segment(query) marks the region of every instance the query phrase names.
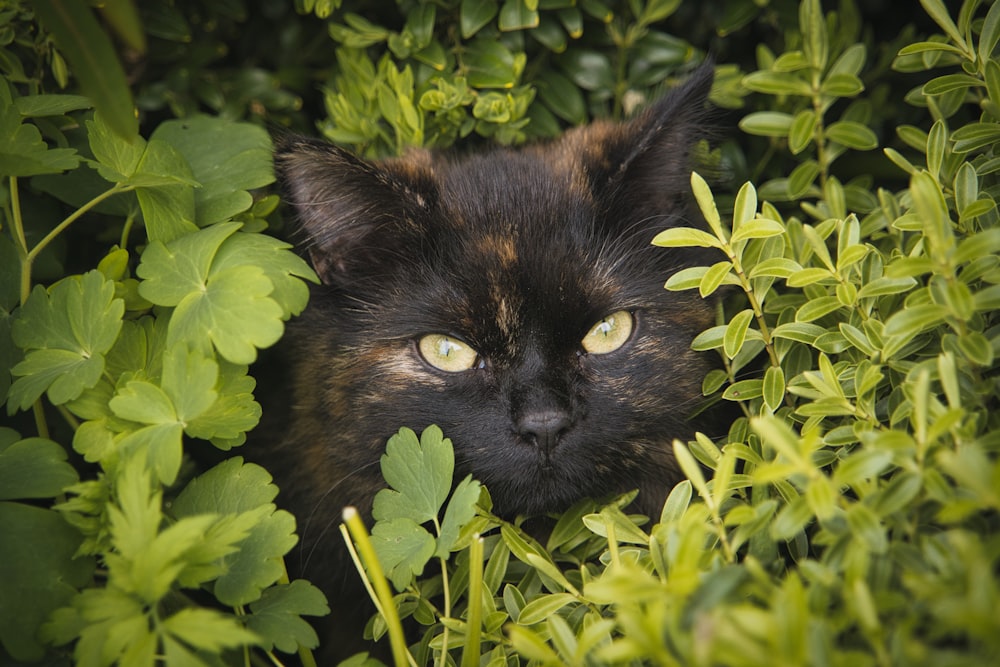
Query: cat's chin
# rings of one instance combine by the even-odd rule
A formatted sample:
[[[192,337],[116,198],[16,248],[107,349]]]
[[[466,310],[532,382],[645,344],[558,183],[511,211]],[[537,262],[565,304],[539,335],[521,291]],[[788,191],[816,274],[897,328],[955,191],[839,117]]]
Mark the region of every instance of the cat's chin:
[[[494,514],[508,520],[521,516],[537,516],[562,512],[583,498],[607,496],[608,490],[606,480],[602,480],[592,466],[575,466],[575,471],[550,465],[540,465],[530,469],[520,468],[509,469],[502,475],[479,475],[492,497]]]

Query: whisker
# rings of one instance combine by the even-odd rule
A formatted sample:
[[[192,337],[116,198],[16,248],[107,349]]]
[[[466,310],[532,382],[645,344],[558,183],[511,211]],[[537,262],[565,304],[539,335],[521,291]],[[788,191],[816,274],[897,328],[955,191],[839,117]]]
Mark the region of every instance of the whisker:
[[[337,482],[329,487],[317,500],[304,522],[301,532],[303,546],[305,546],[312,522],[325,501],[334,491],[347,482],[353,477],[379,464],[377,460],[358,468],[344,476]],[[300,550],[299,557],[300,572],[305,573],[314,554],[328,532],[339,520],[339,512],[334,518],[325,522],[318,535],[311,541],[307,554]]]

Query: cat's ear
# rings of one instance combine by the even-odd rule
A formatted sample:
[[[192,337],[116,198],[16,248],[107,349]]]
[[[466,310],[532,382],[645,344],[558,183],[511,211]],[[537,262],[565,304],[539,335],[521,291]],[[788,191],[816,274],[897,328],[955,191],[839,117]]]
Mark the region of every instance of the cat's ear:
[[[707,121],[711,113],[707,106],[707,99],[713,82],[714,66],[710,61],[698,67],[681,85],[655,101],[630,120],[619,124],[596,124],[583,128],[575,138],[579,159],[595,196],[610,212],[627,210],[644,217],[660,217],[676,209],[679,201],[689,192],[690,173],[695,166],[690,156],[697,142],[708,136]]]
[[[419,231],[418,220],[425,216],[437,197],[437,188],[431,176],[429,153],[417,151],[405,158],[376,163],[367,161],[326,142],[304,137],[283,137],[276,141],[275,168],[285,198],[295,210],[299,230],[306,240],[301,245],[307,250],[314,267],[324,283],[332,285],[350,284],[365,276],[383,274],[387,263],[399,256]]]

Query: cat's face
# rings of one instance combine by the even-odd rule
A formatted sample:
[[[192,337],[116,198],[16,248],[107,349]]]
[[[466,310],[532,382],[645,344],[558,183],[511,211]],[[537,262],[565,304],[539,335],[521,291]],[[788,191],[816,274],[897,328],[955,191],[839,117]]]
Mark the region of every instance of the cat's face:
[[[295,400],[288,440],[304,462],[300,480],[336,503],[367,504],[379,483],[377,465],[386,439],[402,425],[418,429],[437,423],[454,443],[459,474],[471,473],[490,489],[497,512],[508,516],[558,510],[584,496],[604,496],[638,487],[652,510],[679,476],[671,451],[671,439],[693,433],[687,419],[697,406],[708,361],[689,350],[692,337],[712,323],[711,307],[695,297],[664,291],[663,282],[677,269],[701,262],[701,258],[649,245],[658,230],[688,221],[684,205],[692,124],[698,120],[708,80],[704,75],[628,124],[597,124],[571,132],[556,144],[515,151],[500,150],[459,158],[420,152],[374,165],[315,141],[290,141],[278,152],[277,165],[309,240],[308,251],[323,281],[293,335]]]

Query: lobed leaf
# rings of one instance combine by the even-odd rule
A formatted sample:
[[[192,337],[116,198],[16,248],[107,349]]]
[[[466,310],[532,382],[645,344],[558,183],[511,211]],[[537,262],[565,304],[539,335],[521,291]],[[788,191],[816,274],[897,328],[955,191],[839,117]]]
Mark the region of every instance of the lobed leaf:
[[[260,645],[268,651],[272,646],[282,652],[293,653],[300,647],[311,649],[319,646],[319,638],[314,629],[302,616],[323,616],[331,612],[321,591],[305,580],[297,579],[287,584],[273,586],[263,591],[261,598],[250,604],[250,614],[246,616],[246,625],[260,640]]]
[[[454,466],[454,455],[450,441],[444,438],[438,426],[431,426],[424,430],[419,439],[411,429],[403,428],[388,440],[381,462],[383,476],[391,488],[380,491],[375,498],[372,513],[377,522],[403,517],[420,524],[436,518],[451,489]]]
[[[16,378],[9,391],[8,410],[26,409],[45,392],[54,404],[63,404],[80,396],[84,390],[94,387],[100,379],[105,367],[105,355],[114,343],[122,324],[125,303],[114,296],[114,285],[96,270],[80,276],[74,276],[57,284],[49,291],[37,285],[14,321],[11,330],[13,342],[26,351],[24,359],[12,368],[11,372]]]

